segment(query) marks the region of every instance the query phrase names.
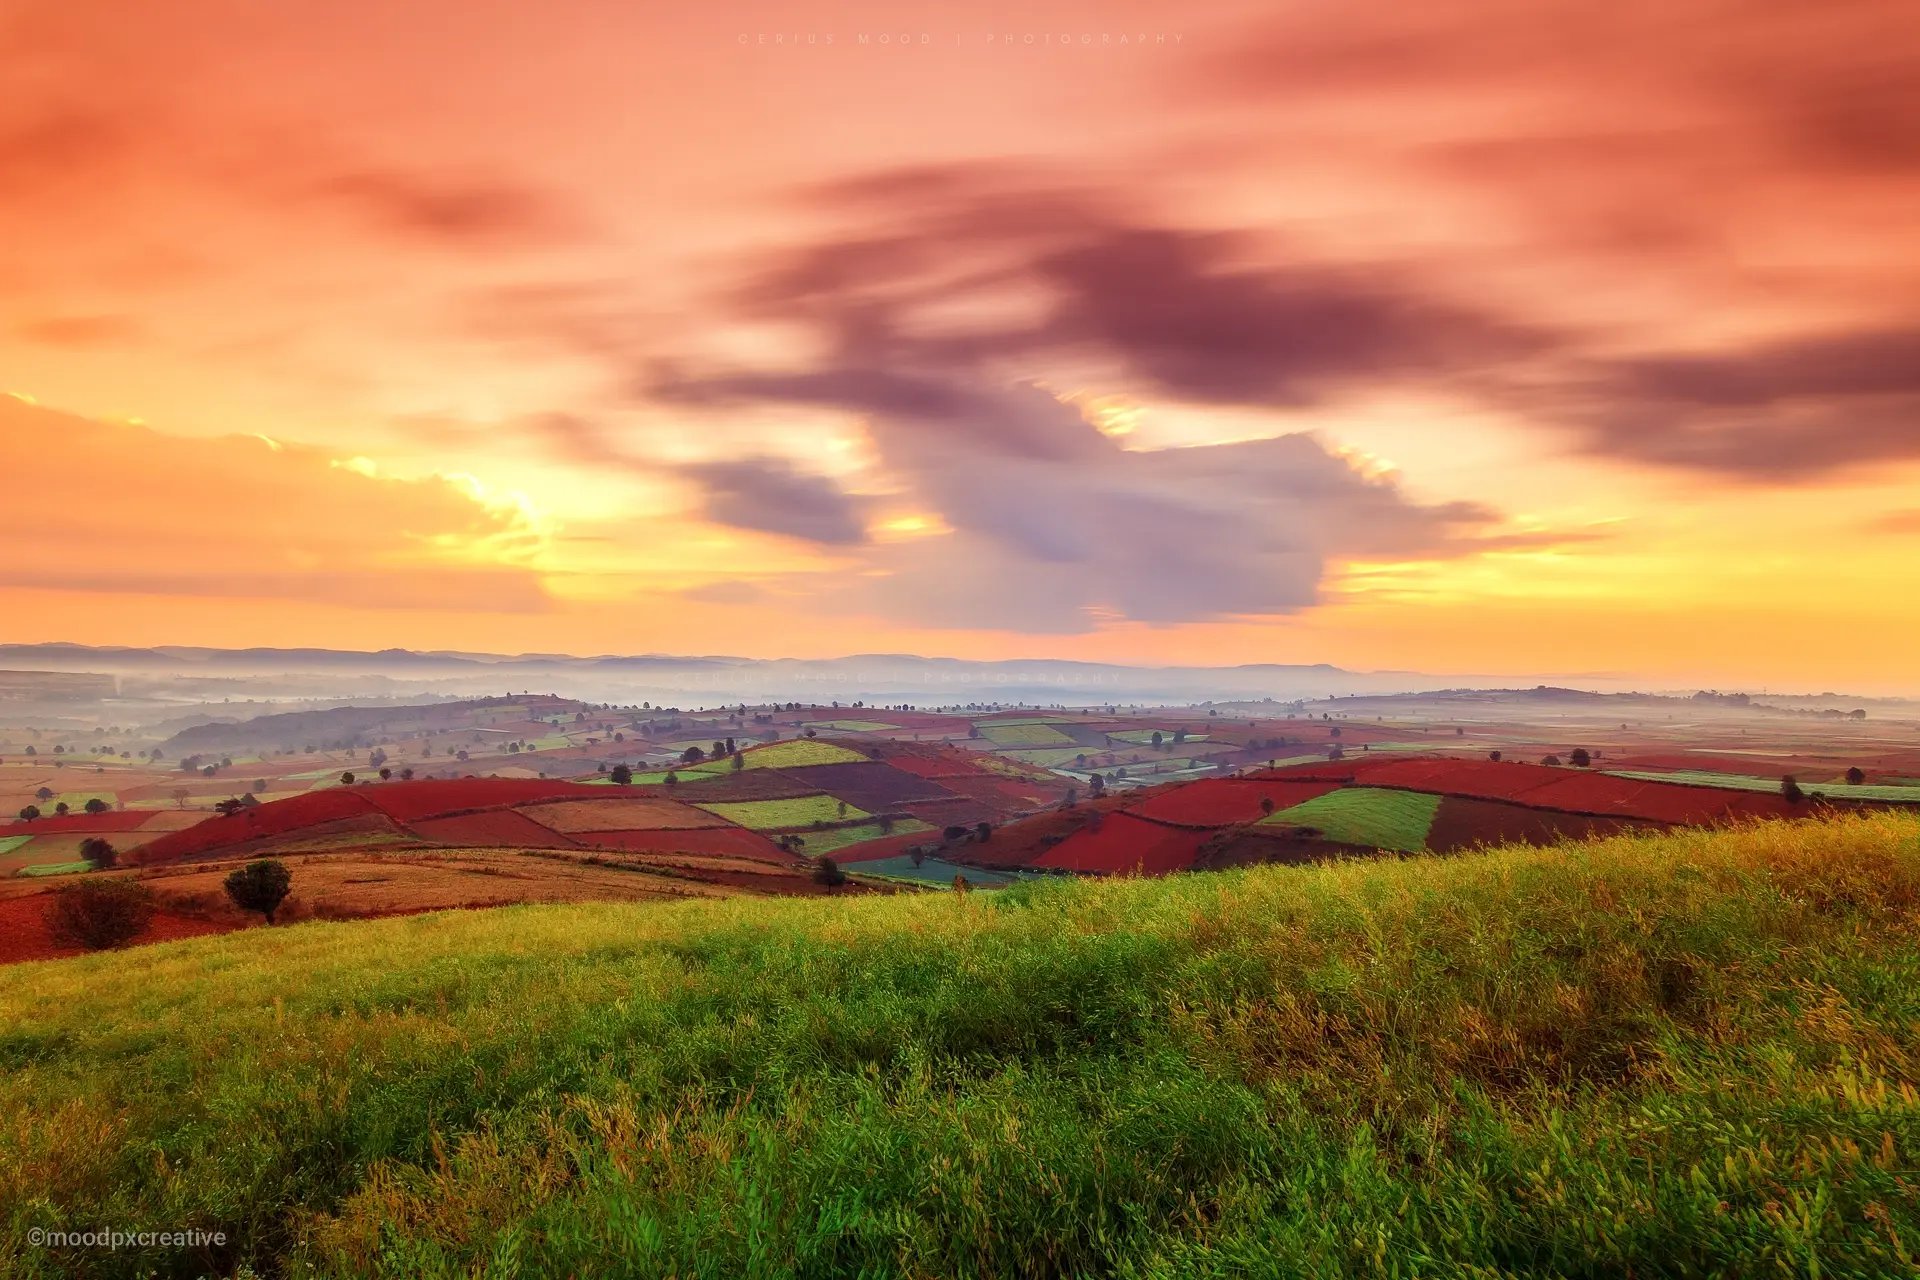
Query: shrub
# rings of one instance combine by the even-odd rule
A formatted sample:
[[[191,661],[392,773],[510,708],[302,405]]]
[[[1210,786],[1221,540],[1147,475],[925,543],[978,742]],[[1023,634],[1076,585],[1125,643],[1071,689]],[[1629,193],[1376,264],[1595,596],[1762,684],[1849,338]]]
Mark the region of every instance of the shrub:
[[[1846,781],[1849,785],[1858,786],[1864,784],[1866,777],[1864,771],[1855,766],[1848,769],[1845,776]]]
[[[79,850],[82,858],[92,863],[95,870],[112,870],[117,864],[118,852],[110,842],[103,838],[95,836],[86,838],[81,842]]]
[[[1784,799],[1790,804],[1798,804],[1804,801],[1805,795],[1794,777],[1789,775],[1782,778],[1781,787],[1781,793]]]
[[[813,877],[815,882],[830,890],[834,889],[847,882],[847,877],[832,857],[821,856],[817,862]]]
[[[268,925],[274,924],[275,915],[290,890],[291,875],[286,866],[278,860],[267,859],[253,862],[229,874],[224,881],[225,890],[231,900],[243,910],[262,912]]]
[[[101,950],[126,945],[146,931],[153,914],[153,896],[148,887],[128,879],[102,879],[82,882],[56,890],[47,906],[45,919],[52,939],[59,945]]]
[[[622,763],[614,766],[609,774],[609,779],[613,784],[622,786],[631,785],[633,778],[632,769],[627,765]]]
[[[355,782],[355,775],[350,771],[346,771],[341,774],[340,781],[341,785],[352,786]]]
[[[1493,762],[1499,762],[1503,760],[1503,752],[1499,750],[1494,750],[1489,752],[1489,760]]]
[[[43,815],[37,806],[30,804],[18,811],[18,816],[21,821],[29,823],[38,819]]]
[[[1589,752],[1584,748],[1576,748],[1570,754],[1569,760],[1573,766],[1584,768],[1591,766],[1592,758]]]
[[[1561,766],[1563,763],[1559,756],[1550,754],[1542,760],[1543,766],[1556,767]]]
[[[87,814],[97,815],[108,811],[109,806],[105,800],[97,796],[88,799],[83,807]]]

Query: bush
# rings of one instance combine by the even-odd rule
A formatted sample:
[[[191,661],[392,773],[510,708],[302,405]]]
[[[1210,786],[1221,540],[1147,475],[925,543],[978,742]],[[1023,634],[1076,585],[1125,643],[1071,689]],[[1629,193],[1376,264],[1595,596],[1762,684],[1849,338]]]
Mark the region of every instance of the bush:
[[[610,780],[614,785],[624,786],[631,785],[633,778],[632,770],[628,765],[621,763],[614,766],[608,775]]]
[[[1849,768],[1845,775],[1846,782],[1850,785],[1857,786],[1864,784],[1866,777],[1865,772],[1855,765]]]
[[[103,950],[124,945],[146,932],[154,910],[153,896],[148,887],[128,879],[102,879],[79,883],[56,890],[47,906],[45,917],[50,937],[59,945],[82,947],[89,950]]]
[[[1790,804],[1798,804],[1804,801],[1805,795],[1793,776],[1784,776],[1781,783],[1781,793],[1784,799]]]
[[[1562,760],[1556,755],[1549,754],[1542,761],[1543,766],[1558,767],[1563,764]]]
[[[224,887],[230,899],[243,910],[262,912],[268,925],[274,924],[275,914],[289,892],[291,877],[288,868],[277,860],[268,859],[253,862],[229,874],[224,881]]]
[[[92,797],[87,800],[83,807],[86,813],[96,815],[107,812],[109,807],[106,801],[99,797]]]
[[[1590,753],[1584,748],[1576,748],[1570,754],[1569,761],[1574,767],[1586,768],[1591,766],[1592,760]]]
[[[815,882],[830,890],[846,883],[847,877],[833,858],[824,856],[818,859],[813,878]]]
[[[98,836],[85,838],[81,843],[79,850],[82,858],[92,863],[95,870],[112,870],[117,864],[118,852],[110,842]]]

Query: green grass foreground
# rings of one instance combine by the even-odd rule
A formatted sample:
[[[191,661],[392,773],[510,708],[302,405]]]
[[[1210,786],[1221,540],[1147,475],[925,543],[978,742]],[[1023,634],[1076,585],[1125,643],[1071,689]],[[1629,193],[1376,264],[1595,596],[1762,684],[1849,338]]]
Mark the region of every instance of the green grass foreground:
[[[1893,814],[1488,854],[882,898],[514,908],[340,925],[308,924],[0,971],[0,1268],[19,1276],[231,1273],[539,1276],[1893,1276],[1913,1273],[1920,1227],[1920,820]],[[143,1254],[34,1249],[30,1228],[180,1229],[225,1229],[224,1251]]]

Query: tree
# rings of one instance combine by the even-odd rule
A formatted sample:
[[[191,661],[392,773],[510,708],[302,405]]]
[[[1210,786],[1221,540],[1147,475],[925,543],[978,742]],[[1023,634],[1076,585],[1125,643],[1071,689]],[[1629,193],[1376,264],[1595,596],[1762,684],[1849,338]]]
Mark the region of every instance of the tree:
[[[1592,762],[1591,754],[1584,748],[1576,748],[1570,753],[1569,760],[1573,766],[1583,768],[1590,767]]]
[[[134,880],[105,878],[72,884],[53,893],[44,913],[49,934],[57,944],[100,951],[124,945],[141,935],[151,922],[154,906],[152,891]]]
[[[263,779],[255,779],[249,790],[254,793],[258,793],[265,792],[268,788],[267,780]]]
[[[96,815],[107,812],[110,807],[104,799],[96,796],[88,799],[83,806],[86,813]]]
[[[951,824],[944,828],[942,833],[943,839],[950,842],[962,840],[968,835],[968,828],[960,824]]]
[[[625,763],[614,765],[609,775],[610,780],[614,785],[625,786],[632,784],[633,776],[631,768]]]
[[[1263,816],[1269,816],[1273,814],[1276,808],[1275,801],[1270,797],[1261,797],[1260,806]]]
[[[243,794],[240,800],[241,806],[249,808],[259,807],[261,801],[250,791]]]
[[[413,780],[415,773],[414,768],[410,767],[403,767],[400,773],[401,780],[406,781]]]
[[[831,891],[846,883],[847,877],[832,857],[823,856],[817,860],[813,878],[816,883]]]
[[[848,805],[844,800],[840,800],[837,805],[836,817],[840,819],[845,819],[848,811]]]
[[[705,758],[705,753],[701,747],[694,745],[685,749],[681,756],[682,762],[690,765],[702,762]]]
[[[1781,793],[1786,802],[1792,805],[1801,804],[1805,799],[1805,795],[1794,777],[1789,775],[1782,778],[1781,787]]]
[[[1500,762],[1503,758],[1503,752],[1499,750],[1494,750],[1489,752],[1489,760],[1493,762]]]
[[[1848,769],[1845,776],[1848,785],[1858,786],[1864,784],[1866,777],[1864,771],[1855,766]]]
[[[229,874],[223,882],[226,892],[235,905],[244,910],[261,912],[269,926],[275,922],[275,915],[290,890],[291,876],[286,866],[278,860],[266,859],[253,862]]]
[[[172,791],[172,798],[175,802],[177,807],[184,809],[191,793],[185,788],[177,788]]]
[[[112,870],[117,864],[118,852],[112,844],[103,838],[95,836],[84,839],[78,848],[82,858],[92,863],[95,870]]]
[[[982,820],[975,825],[975,837],[977,842],[982,843],[988,842],[991,836],[992,828],[989,822]]]
[[[738,771],[744,769],[744,755],[737,750],[731,754],[731,770]]]
[[[68,816],[70,812],[70,807],[68,803],[63,801],[56,804],[54,810],[55,816],[62,817]]]
[[[41,810],[35,805],[29,804],[18,811],[18,816],[21,821],[29,823],[38,819],[42,816]]]
[[[340,784],[344,786],[350,786],[355,784],[355,774],[350,771],[346,771],[341,774],[340,780]]]
[[[36,799],[44,803],[52,799],[55,793],[49,787],[42,785],[34,794]]]
[[[669,771],[664,778],[665,785],[672,786],[678,785],[679,780],[676,772]]]
[[[215,806],[216,811],[223,817],[230,818],[235,816],[246,806],[239,798],[229,798],[218,802]]]
[[[1163,743],[1163,735],[1158,729],[1151,733],[1150,743],[1153,748],[1157,749],[1162,747]]]

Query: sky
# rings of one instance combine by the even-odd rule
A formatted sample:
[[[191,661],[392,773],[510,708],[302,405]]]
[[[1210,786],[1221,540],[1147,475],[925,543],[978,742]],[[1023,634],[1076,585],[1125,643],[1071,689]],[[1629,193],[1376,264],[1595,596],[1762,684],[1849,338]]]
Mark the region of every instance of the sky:
[[[880,651],[1198,665],[1322,661],[1359,669],[1628,676],[1669,684],[1920,693],[1920,0],[1437,0],[1416,6],[1280,0],[649,4],[626,0],[0,0],[0,433],[10,490],[0,509],[0,638],[11,641],[817,656]]]

